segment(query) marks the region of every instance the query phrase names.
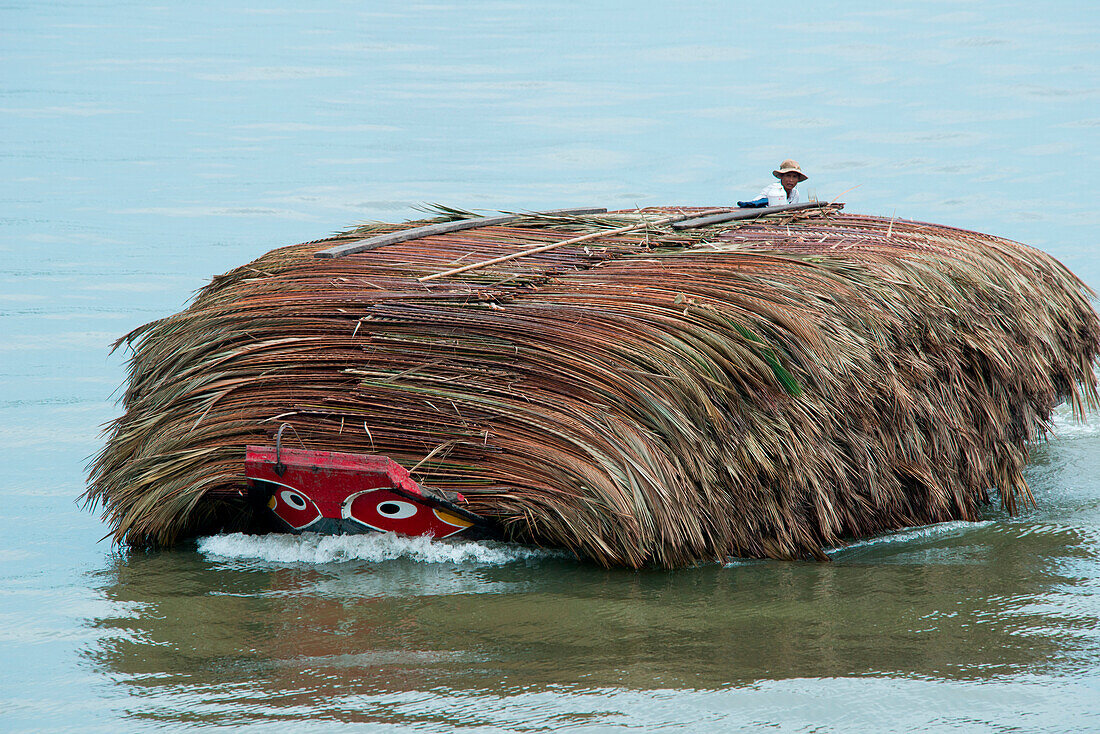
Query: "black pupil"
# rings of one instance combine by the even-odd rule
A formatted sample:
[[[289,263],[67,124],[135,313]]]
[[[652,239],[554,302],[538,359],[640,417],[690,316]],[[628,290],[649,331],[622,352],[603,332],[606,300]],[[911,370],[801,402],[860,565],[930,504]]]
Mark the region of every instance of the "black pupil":
[[[290,494],[287,498],[289,503],[293,506],[298,509],[304,509],[306,505],[302,497],[296,494]]]
[[[377,507],[380,513],[388,515],[396,514],[400,511],[400,507],[396,504],[392,502],[384,502]]]

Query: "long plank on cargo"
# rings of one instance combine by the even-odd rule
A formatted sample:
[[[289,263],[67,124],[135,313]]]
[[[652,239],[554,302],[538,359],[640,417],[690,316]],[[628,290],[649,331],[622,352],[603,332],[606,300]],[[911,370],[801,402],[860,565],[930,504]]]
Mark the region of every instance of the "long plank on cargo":
[[[385,245],[394,244],[424,237],[513,222],[525,216],[544,216],[548,217],[605,213],[607,208],[576,208],[572,209],[560,209],[536,212],[532,215],[518,214],[507,214],[458,220],[413,228],[338,245],[315,253],[315,258],[334,258],[374,249]]]
[[[700,227],[729,221],[751,219],[772,214],[784,212],[828,207],[828,202],[808,202],[806,203],[789,204],[758,208],[744,208],[737,211],[686,220],[671,224],[672,228],[677,230]]]

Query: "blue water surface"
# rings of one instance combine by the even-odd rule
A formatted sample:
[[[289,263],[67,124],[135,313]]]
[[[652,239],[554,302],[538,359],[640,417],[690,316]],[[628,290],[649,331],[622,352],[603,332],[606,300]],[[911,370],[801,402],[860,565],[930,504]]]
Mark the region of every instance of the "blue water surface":
[[[559,557],[451,558],[397,548],[344,550],[329,556],[249,545],[134,555],[100,541],[108,528],[76,503],[124,374],[126,354],[109,355],[111,342],[142,323],[174,313],[211,277],[280,245],[316,239],[364,221],[414,219],[425,202],[496,212],[577,206],[723,205],[758,192],[782,158],[795,157],[810,176],[803,195],[845,202],[849,211],[942,223],[1008,237],[1051,252],[1093,287],[1100,287],[1096,177],[1100,102],[1100,10],[1086,2],[549,3],[230,0],[182,3],[14,0],[0,7],[0,618],[0,730],[105,731],[223,726],[329,731],[351,721],[380,730],[685,728],[799,731],[1083,731],[1100,727],[1100,435],[1060,417],[1061,435],[1039,449],[1030,477],[1040,507],[1014,519],[994,511],[987,524],[908,533],[837,552],[834,564],[742,564],[664,574],[603,572]]]

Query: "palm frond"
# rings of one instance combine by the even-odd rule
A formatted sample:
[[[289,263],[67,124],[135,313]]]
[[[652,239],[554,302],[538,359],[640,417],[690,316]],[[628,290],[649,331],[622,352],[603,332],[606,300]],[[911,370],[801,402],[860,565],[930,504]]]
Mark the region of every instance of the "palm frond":
[[[384,454],[415,470],[419,482],[465,493],[474,511],[497,519],[514,540],[569,549],[604,565],[672,567],[731,556],[817,558],[844,540],[917,524],[977,518],[987,488],[995,487],[1010,512],[1034,501],[1022,476],[1032,442],[1048,429],[1052,407],[1065,396],[1079,413],[1098,402],[1094,367],[1100,347],[1100,326],[1086,286],[1050,256],[1017,243],[938,225],[841,214],[836,209],[682,232],[659,227],[603,237],[426,284],[421,276],[561,239],[579,231],[602,232],[681,211],[653,209],[571,217],[526,216],[511,224],[430,237],[335,259],[315,260],[312,253],[342,240],[424,224],[373,225],[321,242],[281,248],[213,280],[185,311],[141,327],[119,341],[132,348],[122,416],[108,427],[106,444],[91,464],[87,503],[101,506],[118,542],[164,547],[192,534],[249,526],[251,508],[241,500],[244,445],[268,442],[281,422],[289,422],[309,448]],[[434,206],[439,217],[464,218],[471,212]]]

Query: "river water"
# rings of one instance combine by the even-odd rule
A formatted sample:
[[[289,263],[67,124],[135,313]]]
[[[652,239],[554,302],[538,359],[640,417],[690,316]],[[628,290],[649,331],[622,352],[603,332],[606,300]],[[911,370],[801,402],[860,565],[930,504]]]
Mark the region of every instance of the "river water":
[[[1081,426],[1059,413],[1055,437],[1037,447],[1028,476],[1039,505],[1014,518],[994,507],[983,521],[903,531],[832,552],[833,563],[751,562],[667,572],[605,571],[560,555],[488,544],[452,545],[380,537],[330,540],[222,536],[163,553],[127,553],[101,540],[108,528],[76,503],[124,374],[124,355],[108,356],[110,342],[137,325],[177,311],[211,277],[277,246],[313,239],[367,220],[402,221],[424,201],[485,210],[678,204],[719,205],[757,193],[781,158],[795,157],[810,175],[803,194],[846,201],[849,211],[924,220],[985,231],[1042,247],[1098,288],[1096,179],[1100,89],[1100,12],[1091,3],[963,2],[726,3],[372,2],[254,0],[178,3],[13,0],[0,7],[0,507],[0,731],[128,731],[225,727],[334,731],[354,722],[379,731],[664,729],[702,731],[1097,731],[1100,722],[1100,415]]]

